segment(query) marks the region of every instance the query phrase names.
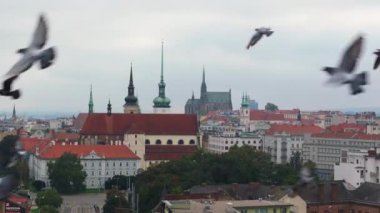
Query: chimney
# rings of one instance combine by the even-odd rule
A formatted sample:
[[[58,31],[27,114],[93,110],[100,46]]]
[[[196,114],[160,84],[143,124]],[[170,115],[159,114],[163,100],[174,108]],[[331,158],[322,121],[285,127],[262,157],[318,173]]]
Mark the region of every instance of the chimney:
[[[335,201],[337,199],[338,189],[339,191],[338,186],[337,182],[332,182],[330,185],[330,199],[331,201]]]
[[[319,183],[318,186],[318,196],[320,201],[323,201],[324,195],[324,184],[323,183]]]

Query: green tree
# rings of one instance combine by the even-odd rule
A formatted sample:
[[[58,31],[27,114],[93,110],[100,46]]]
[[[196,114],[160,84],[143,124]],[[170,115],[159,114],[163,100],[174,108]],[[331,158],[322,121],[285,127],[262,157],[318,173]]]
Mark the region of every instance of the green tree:
[[[127,213],[132,212],[130,208],[130,206],[125,196],[125,193],[122,192],[115,188],[113,188],[107,192],[106,201],[103,207],[103,212],[106,213],[116,213],[120,212]]]
[[[180,194],[185,190],[195,185],[208,184],[222,184],[259,182],[269,184],[292,184],[296,182],[298,177],[296,171],[288,165],[275,165],[270,160],[270,155],[256,150],[252,147],[246,146],[239,147],[235,146],[230,148],[229,153],[219,154],[214,154],[205,152],[200,150],[193,155],[178,160],[160,164],[149,168],[136,176],[134,183],[139,194],[139,205],[141,212],[149,212],[159,201],[163,192],[167,191],[171,193]]]
[[[130,180],[127,176],[123,175],[116,175],[111,178],[105,181],[105,189],[110,189],[114,186],[115,186],[119,189],[125,190],[128,189],[128,185],[130,181]]]
[[[65,153],[54,162],[49,162],[47,166],[48,166],[48,173],[51,184],[59,193],[69,194],[76,193],[83,191],[85,188],[84,182],[87,175],[83,169],[83,167],[80,163],[80,160],[73,154],[69,153]]]
[[[48,190],[41,191],[37,193],[37,197],[35,201],[39,208],[43,207],[44,206],[51,206],[55,208],[59,208],[60,207],[62,203],[62,199],[61,197],[56,190],[52,189],[48,189]]]
[[[265,110],[274,112],[275,111],[279,110],[277,105],[276,105],[272,103],[270,103],[268,102],[265,106]]]
[[[58,209],[53,206],[47,205],[43,205],[45,206],[42,206],[39,210],[40,213],[57,213],[59,212]]]
[[[28,185],[29,177],[29,172],[28,163],[26,159],[23,158],[19,160],[16,165],[16,169],[19,177],[21,186],[26,186]]]

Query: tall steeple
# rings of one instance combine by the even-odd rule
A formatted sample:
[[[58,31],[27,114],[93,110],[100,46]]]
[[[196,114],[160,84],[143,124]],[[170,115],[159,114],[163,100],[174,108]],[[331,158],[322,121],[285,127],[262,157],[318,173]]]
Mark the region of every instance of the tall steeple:
[[[152,106],[156,109],[161,108],[170,108],[170,100],[169,98],[165,96],[165,89],[166,85],[164,81],[163,68],[164,68],[163,59],[163,43],[162,41],[161,58],[161,70],[160,81],[158,85],[159,87],[159,96],[157,97],[153,100],[154,106]],[[165,110],[160,110],[163,111],[167,111]]]
[[[89,105],[88,103],[89,108],[88,112],[91,113],[93,113],[93,105],[94,107],[93,98],[92,89],[92,85],[91,83],[90,90],[90,96]]]
[[[15,104],[14,104],[12,116],[12,120],[16,120],[17,116],[16,118],[16,113]]]
[[[131,64],[130,73],[130,77],[128,89],[128,94],[126,98],[125,96],[124,112],[129,114],[140,113],[140,109],[138,104],[138,100],[136,96],[134,94],[134,89],[135,89],[133,81],[133,75],[132,62]]]
[[[207,88],[205,80],[205,69],[203,65],[203,74],[202,78],[201,91],[201,98],[200,96],[201,102],[205,103],[206,101],[207,103]]]
[[[107,106],[107,114],[109,117],[112,113],[112,107],[110,102],[110,98]]]

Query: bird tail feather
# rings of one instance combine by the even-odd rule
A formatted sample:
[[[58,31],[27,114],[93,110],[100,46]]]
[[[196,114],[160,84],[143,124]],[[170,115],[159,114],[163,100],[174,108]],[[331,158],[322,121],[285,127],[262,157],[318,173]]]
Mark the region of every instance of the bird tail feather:
[[[354,80],[353,78],[350,82],[351,90],[351,94],[354,95],[360,94],[360,93],[364,92],[364,91],[361,86],[366,85],[368,84],[367,77],[367,72],[362,72],[362,73],[355,75]]]
[[[44,69],[50,66],[52,63],[56,55],[55,50],[52,46],[51,48],[49,48],[43,51],[41,55],[40,62],[40,68],[43,69]]]

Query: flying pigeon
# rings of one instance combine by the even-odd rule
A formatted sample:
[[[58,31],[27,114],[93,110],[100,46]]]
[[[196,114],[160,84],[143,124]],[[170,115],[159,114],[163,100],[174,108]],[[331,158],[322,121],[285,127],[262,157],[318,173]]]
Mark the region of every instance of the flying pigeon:
[[[373,69],[376,70],[378,67],[380,63],[380,49],[377,49],[377,51],[373,53],[378,57],[376,57],[376,61],[375,61]]]
[[[261,39],[263,35],[266,35],[268,38],[273,32],[275,32],[270,29],[271,28],[260,27],[262,28],[257,28],[255,29],[256,33],[254,34],[246,47],[248,49],[252,46],[253,46]]]
[[[40,62],[40,69],[44,69],[48,67],[52,64],[56,54],[54,48],[52,47],[46,49],[42,49],[47,41],[48,34],[47,32],[48,28],[46,22],[46,18],[42,15],[40,15],[37,26],[34,32],[32,40],[29,46],[25,48],[20,49],[16,52],[22,55],[18,62],[16,62],[12,68],[5,75],[6,79],[3,83],[3,88],[0,92],[0,95],[5,96],[11,96],[15,99],[18,99],[20,96],[20,90],[11,90],[11,86],[14,80],[22,73],[28,70],[36,62]]]
[[[327,84],[334,85],[340,85],[349,84],[351,89],[351,94],[356,95],[365,91],[360,87],[367,84],[367,72],[363,72],[358,74],[353,74],[358,60],[360,56],[363,42],[364,38],[360,35],[347,49],[344,54],[338,67],[324,67],[322,70],[327,72],[330,76],[330,78],[327,82]]]
[[[18,174],[16,166],[21,157],[27,153],[23,149],[21,144],[17,136],[10,135],[5,137],[0,142],[0,199],[7,197],[12,190],[17,187],[18,179]]]

